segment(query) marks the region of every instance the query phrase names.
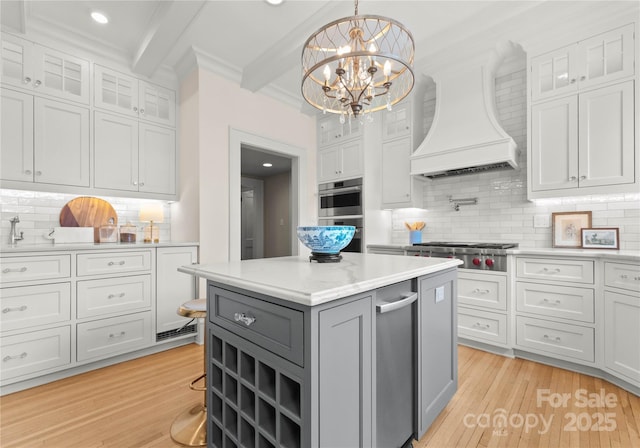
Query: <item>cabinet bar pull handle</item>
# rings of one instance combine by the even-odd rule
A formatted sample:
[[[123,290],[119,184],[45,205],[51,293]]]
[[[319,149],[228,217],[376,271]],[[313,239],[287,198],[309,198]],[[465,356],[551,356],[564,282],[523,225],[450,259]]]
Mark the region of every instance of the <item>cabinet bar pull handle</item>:
[[[19,355],[12,356],[8,355],[4,357],[3,358],[3,362],[6,362],[15,359],[22,359],[26,357],[27,357],[27,352],[24,352]]]
[[[3,315],[4,314],[14,311],[23,311],[27,310],[27,306],[25,305],[20,305],[22,306],[8,307],[4,308],[2,311]]]
[[[118,262],[110,261],[108,264],[108,266],[111,266],[116,265],[116,264],[121,266],[125,264],[125,262],[126,261],[122,260]]]
[[[489,329],[490,327],[490,325],[488,324],[482,324],[481,322],[477,322],[472,326],[482,329]]]
[[[125,294],[123,291],[122,293],[116,294],[110,294],[106,297],[109,299],[116,298],[116,297],[121,298],[125,296]]]
[[[557,299],[558,300],[553,301],[553,302],[546,298],[544,298],[543,301],[545,304],[554,305],[560,305],[561,303],[561,301]]]
[[[620,277],[622,279],[626,279],[629,277],[625,274],[621,274]]]
[[[478,294],[488,294],[490,291],[486,289],[481,289],[477,288],[473,290],[473,293]]]
[[[7,268],[3,269],[2,273],[19,272],[19,273],[27,271],[27,267],[20,267],[22,268],[17,268],[11,269],[13,268]]]
[[[248,315],[244,313],[234,313],[234,318],[236,322],[241,322],[248,326],[252,325],[256,320],[257,319],[253,316]]]
[[[551,269],[545,267],[543,270],[546,273],[559,273],[560,271],[560,269],[559,268],[555,268]]]
[[[554,338],[550,337],[550,336],[546,334],[542,336],[544,339],[553,342],[560,342],[561,340],[561,338],[557,336]]]
[[[109,334],[109,338],[112,339],[119,337],[121,337],[125,335],[127,333],[124,331],[122,331],[118,334]]]

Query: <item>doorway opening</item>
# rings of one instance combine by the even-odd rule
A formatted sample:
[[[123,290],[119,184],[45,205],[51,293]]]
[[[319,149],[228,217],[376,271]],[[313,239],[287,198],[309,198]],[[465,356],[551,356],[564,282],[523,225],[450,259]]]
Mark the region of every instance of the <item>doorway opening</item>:
[[[242,169],[242,154],[250,155],[249,151],[254,151],[263,159],[265,155],[286,159],[290,165],[288,182],[280,180],[280,184],[287,183],[289,191],[288,200],[283,199],[282,186],[278,186],[274,189],[278,192],[272,196],[281,205],[285,202],[289,205],[288,214],[272,204],[270,199],[263,200],[264,225],[255,227],[263,229],[263,257],[272,256],[282,256],[278,254],[297,255],[301,249],[295,230],[298,225],[309,220],[309,199],[307,193],[307,180],[302,178],[302,174],[308,171],[306,150],[285,143],[231,128],[229,137],[229,261],[242,260],[243,239],[242,234],[242,178],[256,178],[250,174],[249,168]],[[271,198],[270,185],[264,184],[263,198]],[[271,230],[266,230],[269,224],[279,230],[277,237],[271,237]],[[255,187],[250,187],[244,191],[254,190],[252,201],[256,201]],[[252,255],[256,257],[256,250],[252,249]],[[267,160],[260,160],[260,167],[264,169],[261,164]],[[270,218],[272,212],[276,219]],[[289,240],[287,245],[282,240]]]
[[[291,239],[292,225],[291,200],[292,178],[291,173],[292,161],[290,157],[284,156],[242,144],[241,152],[241,259],[269,258],[292,255]]]

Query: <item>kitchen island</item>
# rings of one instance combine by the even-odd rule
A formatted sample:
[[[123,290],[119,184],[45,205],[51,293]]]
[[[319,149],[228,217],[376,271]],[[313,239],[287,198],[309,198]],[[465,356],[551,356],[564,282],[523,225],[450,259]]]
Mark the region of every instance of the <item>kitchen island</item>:
[[[406,401],[409,411],[409,433],[396,443],[399,448],[408,440],[421,437],[457,390],[456,314],[456,269],[460,262],[452,259],[433,259],[345,253],[340,263],[310,263],[307,257],[287,257],[201,265],[183,266],[180,271],[207,279],[207,375],[208,447],[373,447],[382,445],[390,419],[389,410],[404,404],[388,403],[395,395],[385,393],[408,383],[413,393]],[[399,376],[395,385],[385,365],[398,328],[409,332],[409,343],[391,350],[409,352],[409,360]],[[400,302],[411,303],[409,318],[390,332],[380,333],[392,320],[379,324],[380,309],[401,308]]]

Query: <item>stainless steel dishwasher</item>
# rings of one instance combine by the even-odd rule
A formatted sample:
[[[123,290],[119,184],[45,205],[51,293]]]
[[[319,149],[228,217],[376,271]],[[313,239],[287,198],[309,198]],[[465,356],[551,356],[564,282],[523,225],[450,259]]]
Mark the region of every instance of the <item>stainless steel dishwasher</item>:
[[[376,404],[376,444],[378,448],[411,448],[414,432],[416,389],[416,331],[417,301],[418,294],[412,291],[410,280],[382,288],[376,292],[376,389],[377,393]]]

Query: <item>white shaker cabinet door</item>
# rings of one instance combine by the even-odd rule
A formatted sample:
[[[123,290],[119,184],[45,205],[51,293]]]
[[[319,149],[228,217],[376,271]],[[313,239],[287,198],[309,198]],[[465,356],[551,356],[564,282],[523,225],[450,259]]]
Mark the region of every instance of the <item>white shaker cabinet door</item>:
[[[406,203],[411,201],[411,186],[412,181],[410,173],[411,137],[407,137],[401,139],[383,143],[382,146],[382,177],[381,181],[382,197],[382,204],[387,205]]]
[[[634,147],[634,115],[633,80],[579,94],[579,183],[580,187],[611,185],[633,183],[635,178]]]
[[[34,78],[33,85],[34,91],[89,105],[89,61],[38,45],[34,45]]]
[[[578,184],[578,122],[577,113],[578,107],[576,95],[533,105],[531,109],[532,120],[531,157],[532,166],[530,167],[532,191],[556,190],[577,188]]]
[[[578,87],[577,78],[577,49],[575,43],[535,57],[531,59],[531,86],[532,100],[535,101],[562,94],[576,92]]]
[[[176,154],[175,131],[165,128],[139,123],[139,191],[144,192],[166,194],[175,194],[176,177]]]
[[[4,180],[33,182],[33,95],[2,89],[1,96],[1,110],[0,115],[1,125],[0,178]]]
[[[32,90],[33,74],[33,44],[30,42],[9,34],[2,33],[1,46],[2,66],[2,83],[29,90]]]
[[[578,43],[577,58],[578,71],[577,75],[579,88],[583,89],[630,76],[634,73],[634,23],[594,36]]]
[[[175,92],[171,90],[142,81],[139,81],[139,118],[170,126],[175,126],[175,111],[176,107],[175,100]]]
[[[191,320],[178,315],[177,310],[183,303],[196,298],[196,282],[193,276],[176,271],[181,266],[190,265],[197,262],[197,247],[171,247],[167,248],[158,248],[156,260],[157,269],[156,278],[156,333],[179,329]]]
[[[94,187],[130,191],[138,191],[138,122],[129,118],[110,115],[95,111],[94,120],[94,142],[95,174]]]
[[[94,67],[94,77],[95,81],[94,94],[94,103],[96,107],[127,115],[133,117],[138,117],[138,80],[133,77],[118,72],[95,64]]]
[[[89,110],[85,108],[36,97],[34,101],[34,115],[35,131],[34,135],[35,181],[39,183],[80,186],[89,187],[90,157],[89,116]]]

